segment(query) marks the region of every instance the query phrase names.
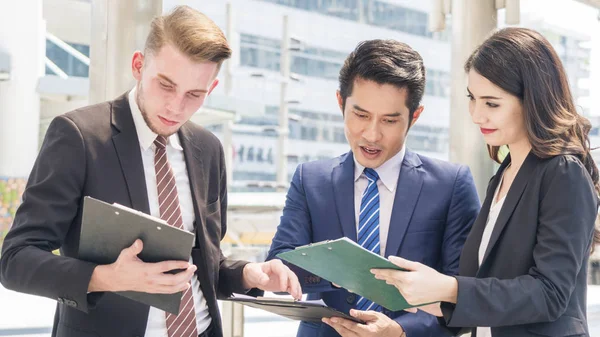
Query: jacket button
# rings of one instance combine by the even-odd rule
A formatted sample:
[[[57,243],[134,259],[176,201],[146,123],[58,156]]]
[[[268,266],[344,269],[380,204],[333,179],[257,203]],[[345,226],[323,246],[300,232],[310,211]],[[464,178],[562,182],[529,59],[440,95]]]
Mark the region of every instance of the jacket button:
[[[353,304],[356,298],[357,297],[353,294],[351,294],[346,297],[346,300],[348,304]]]

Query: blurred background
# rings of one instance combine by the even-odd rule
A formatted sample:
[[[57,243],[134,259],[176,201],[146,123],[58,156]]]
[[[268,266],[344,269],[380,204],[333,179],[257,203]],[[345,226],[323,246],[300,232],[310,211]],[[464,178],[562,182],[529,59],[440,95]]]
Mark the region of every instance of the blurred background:
[[[186,4],[199,10],[214,20],[225,32],[233,50],[233,58],[225,63],[220,74],[221,83],[192,119],[215,133],[224,144],[228,169],[229,193],[228,233],[222,245],[226,255],[257,261],[264,259],[279,220],[290,178],[299,163],[337,156],[349,150],[344,134],[342,117],[335,98],[338,74],[345,58],[360,41],[368,39],[395,39],[409,44],[423,56],[427,72],[427,84],[424,100],[425,112],[409,133],[408,146],[414,151],[431,157],[469,164],[481,194],[495,168],[488,156],[478,130],[474,129],[467,111],[466,82],[462,65],[474,48],[497,27],[515,25],[537,29],[554,45],[566,67],[579,112],[592,121],[591,145],[600,147],[600,0],[161,0],[29,0],[0,2],[0,245],[10,226],[32,166],[50,121],[56,116],[79,107],[113,98],[133,87],[130,66],[132,52],[142,48],[152,17],[168,11],[175,5]],[[55,303],[49,300],[10,292],[0,287],[0,336],[50,336]],[[222,302],[226,336],[294,336],[298,322]],[[592,336],[600,337],[600,255],[591,260],[588,313]],[[600,163],[600,152],[594,154]]]

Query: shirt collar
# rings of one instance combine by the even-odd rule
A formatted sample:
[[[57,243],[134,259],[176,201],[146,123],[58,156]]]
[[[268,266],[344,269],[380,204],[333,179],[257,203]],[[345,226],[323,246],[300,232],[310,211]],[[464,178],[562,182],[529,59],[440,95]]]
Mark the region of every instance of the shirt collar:
[[[390,192],[394,192],[396,188],[399,177],[400,170],[405,156],[406,150],[405,144],[402,148],[398,153],[378,167],[375,170],[383,184]],[[365,167],[360,164],[354,156],[355,170],[354,180],[356,183],[363,173]]]
[[[135,126],[137,132],[140,145],[143,151],[145,151],[152,147],[157,134],[152,131],[148,126],[144,119],[140,110],[137,104],[136,97],[136,87],[134,87],[128,95],[128,99]],[[167,146],[169,145],[177,150],[184,151],[180,143],[179,138],[177,133],[176,133],[168,137],[168,142]]]

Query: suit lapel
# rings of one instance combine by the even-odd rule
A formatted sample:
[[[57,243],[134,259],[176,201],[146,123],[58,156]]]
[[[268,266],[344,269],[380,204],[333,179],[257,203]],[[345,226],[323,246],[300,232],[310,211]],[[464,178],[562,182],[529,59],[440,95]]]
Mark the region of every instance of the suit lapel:
[[[147,190],[139,140],[127,98],[127,92],[112,102],[111,121],[113,127],[117,129],[117,133],[113,135],[112,139],[121,167],[127,185],[132,207],[147,214],[150,214]]]
[[[482,260],[482,266],[497,242],[503,230],[508,222],[514,211],[531,177],[535,172],[536,167],[539,161],[537,157],[531,152],[530,152],[523,163],[509,189],[492,232],[490,240]],[[489,191],[492,195],[492,199],[496,189]],[[499,181],[501,174],[498,174],[497,180]]]
[[[422,163],[416,154],[407,150],[401,168],[395,194],[386,246],[385,256],[396,255],[399,250],[414,211],[415,206],[420,194],[423,182],[423,173],[420,167]]]
[[[205,234],[198,228],[204,228],[200,214],[200,205],[206,203],[204,197],[206,194],[206,179],[203,168],[201,152],[202,152],[202,148],[192,136],[193,133],[186,122],[179,130],[179,137],[183,150],[191,189],[196,221],[195,223],[197,238],[201,243],[204,238],[197,236],[202,236]]]
[[[340,159],[340,163],[332,169],[332,179],[336,206],[339,219],[342,229],[343,235],[354,241],[357,241],[357,234],[355,218],[354,189],[354,162],[352,152],[349,152]]]

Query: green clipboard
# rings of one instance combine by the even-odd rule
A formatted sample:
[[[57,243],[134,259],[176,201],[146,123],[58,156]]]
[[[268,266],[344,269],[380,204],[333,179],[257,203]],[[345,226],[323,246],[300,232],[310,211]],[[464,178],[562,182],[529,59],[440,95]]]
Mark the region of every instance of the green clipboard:
[[[388,285],[385,281],[376,279],[370,271],[372,269],[387,269],[404,270],[386,259],[365,249],[353,241],[345,237],[339,239],[320,242],[298,247],[294,250],[278,254],[277,257],[349,290],[376,303],[389,310],[398,311],[417,306],[409,304],[394,286]]]

